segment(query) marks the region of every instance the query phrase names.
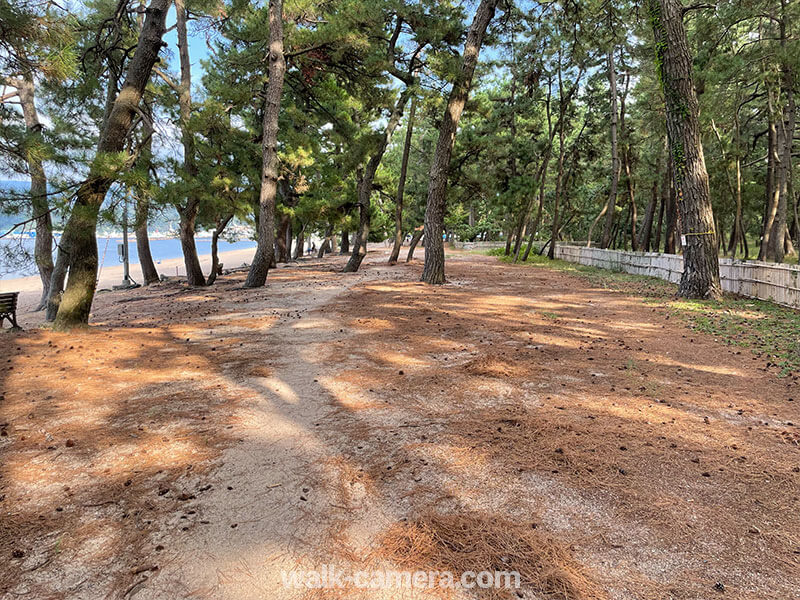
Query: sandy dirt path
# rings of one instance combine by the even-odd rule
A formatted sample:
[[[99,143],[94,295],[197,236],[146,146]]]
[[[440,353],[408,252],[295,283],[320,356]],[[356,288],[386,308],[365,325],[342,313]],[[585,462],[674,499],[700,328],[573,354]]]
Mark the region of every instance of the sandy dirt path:
[[[796,378],[778,379],[759,360],[685,328],[661,308],[550,270],[504,265],[492,258],[453,252],[448,261],[449,284],[434,288],[418,283],[420,263],[389,268],[375,252],[358,275],[339,274],[340,257],[277,269],[265,290],[240,290],[242,275],[227,276],[214,288],[193,291],[176,283],[98,296],[91,331],[69,336],[40,329],[0,336],[0,349],[8,360],[0,370],[0,554],[0,595],[18,598],[208,598],[219,599],[431,597],[421,590],[295,589],[282,584],[281,574],[332,565],[349,574],[361,569],[520,570],[522,589],[496,597],[660,599],[716,598],[781,599],[800,596],[800,387]],[[463,591],[442,597],[475,597]]]

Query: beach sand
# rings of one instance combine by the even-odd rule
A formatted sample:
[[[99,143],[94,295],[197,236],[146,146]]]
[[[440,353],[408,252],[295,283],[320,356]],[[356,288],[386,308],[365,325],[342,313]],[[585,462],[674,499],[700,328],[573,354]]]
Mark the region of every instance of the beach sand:
[[[40,298],[42,288],[40,279],[38,275],[13,279],[0,280],[0,292],[9,292],[16,291],[20,292],[18,313],[20,318],[20,324],[30,323],[30,315],[26,315],[35,308]],[[220,261],[225,268],[234,268],[250,264],[256,248],[220,252]],[[119,263],[112,266],[104,265],[99,273],[97,289],[109,289],[113,286],[121,283],[123,276],[123,266]],[[156,266],[159,273],[168,276],[185,276],[183,257],[160,260]],[[208,274],[211,263],[211,254],[199,256],[204,273]],[[133,264],[131,268],[131,276],[134,281],[141,282],[142,278],[139,264]]]

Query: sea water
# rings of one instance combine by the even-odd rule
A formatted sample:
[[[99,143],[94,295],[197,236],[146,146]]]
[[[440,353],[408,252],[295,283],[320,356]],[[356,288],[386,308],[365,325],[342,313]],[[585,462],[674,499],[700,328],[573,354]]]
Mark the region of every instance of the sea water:
[[[180,240],[176,238],[163,238],[150,240],[150,250],[157,268],[161,261],[182,257],[182,252]],[[99,266],[114,266],[121,263],[117,248],[118,244],[122,244],[122,237],[97,237]],[[3,246],[7,247],[15,254],[28,253],[32,258],[34,247],[34,238],[24,238],[18,239],[0,239],[0,261],[4,260]],[[37,273],[35,265],[31,260],[24,265],[0,265],[0,279],[11,279],[33,275]],[[220,253],[233,250],[256,248],[256,242],[251,240],[244,240],[230,243],[220,239],[217,247]],[[198,237],[196,241],[197,251],[200,256],[211,254],[211,237]],[[136,240],[131,236],[129,240],[129,260],[131,265],[139,265]],[[136,271],[132,269],[131,275],[136,281],[138,266]]]

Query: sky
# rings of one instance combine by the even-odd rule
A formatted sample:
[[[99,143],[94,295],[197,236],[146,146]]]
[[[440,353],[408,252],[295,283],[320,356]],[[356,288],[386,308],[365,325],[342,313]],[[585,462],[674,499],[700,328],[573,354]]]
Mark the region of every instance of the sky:
[[[208,58],[210,54],[209,49],[206,43],[206,36],[204,32],[198,31],[196,22],[190,21],[188,28],[189,44],[189,53],[192,66],[192,81],[194,86],[200,83],[203,73],[203,69],[201,61]],[[170,57],[170,71],[177,73],[179,66],[177,47],[177,33],[174,28],[164,36],[164,41],[167,43]],[[170,29],[175,25],[176,20],[174,8],[171,8],[167,17],[167,28]]]

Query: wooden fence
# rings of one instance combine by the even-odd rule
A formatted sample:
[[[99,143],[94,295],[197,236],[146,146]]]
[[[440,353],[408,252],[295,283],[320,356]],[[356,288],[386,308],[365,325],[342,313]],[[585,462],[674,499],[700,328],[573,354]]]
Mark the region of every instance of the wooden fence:
[[[722,286],[725,291],[748,297],[771,301],[782,305],[800,309],[800,267],[753,261],[739,261],[723,257],[720,261],[720,273]],[[556,258],[570,262],[628,273],[655,277],[675,283],[679,283],[683,270],[683,257],[679,255],[619,251],[560,244],[556,244]]]

